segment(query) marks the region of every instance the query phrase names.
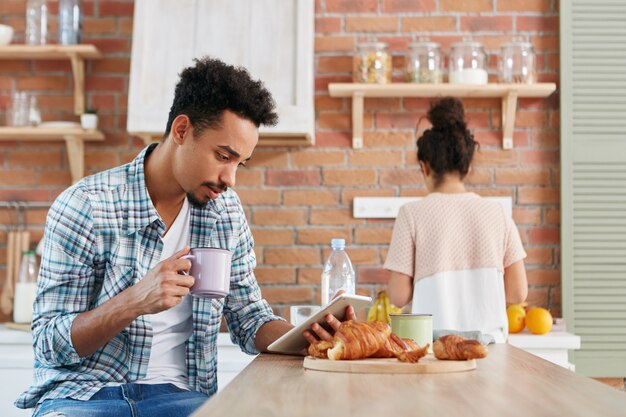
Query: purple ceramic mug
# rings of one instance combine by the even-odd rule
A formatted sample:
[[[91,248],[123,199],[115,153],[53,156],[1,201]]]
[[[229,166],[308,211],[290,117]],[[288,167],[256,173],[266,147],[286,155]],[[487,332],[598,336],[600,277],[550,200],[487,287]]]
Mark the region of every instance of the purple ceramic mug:
[[[223,298],[229,293],[231,269],[232,252],[224,249],[214,248],[193,248],[188,255],[181,257],[181,259],[187,259],[191,260],[192,266],[187,274],[195,277],[195,282],[190,291],[193,295],[204,298]]]

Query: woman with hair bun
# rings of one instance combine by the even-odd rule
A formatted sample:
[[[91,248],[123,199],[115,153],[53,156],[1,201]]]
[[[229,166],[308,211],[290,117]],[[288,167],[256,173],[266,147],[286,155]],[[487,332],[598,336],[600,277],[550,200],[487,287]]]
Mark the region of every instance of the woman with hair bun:
[[[527,280],[523,260],[526,256],[516,225],[500,204],[486,199],[465,189],[464,180],[470,170],[472,159],[478,146],[467,126],[462,103],[457,99],[446,97],[431,104],[427,117],[432,125],[417,141],[417,157],[429,194],[420,201],[409,203],[401,207],[394,226],[392,239],[385,265],[392,273],[387,290],[391,303],[403,307],[412,301],[412,313],[432,313],[434,328],[461,331],[478,331],[492,335],[496,342],[505,342],[508,334],[506,304],[523,302],[527,295]]]

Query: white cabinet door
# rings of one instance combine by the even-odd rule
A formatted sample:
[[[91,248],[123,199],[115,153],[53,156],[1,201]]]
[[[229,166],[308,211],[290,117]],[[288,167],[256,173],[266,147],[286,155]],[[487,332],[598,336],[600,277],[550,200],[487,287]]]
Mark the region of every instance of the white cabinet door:
[[[261,136],[306,136],[311,143],[314,137],[313,54],[314,20],[314,0],[213,0],[209,1],[187,0],[136,0],[135,5],[127,129],[133,133],[163,133],[179,73],[183,68],[192,64],[192,59],[210,55],[231,64],[247,68],[253,78],[262,80],[275,98],[280,120],[276,127],[261,127]]]

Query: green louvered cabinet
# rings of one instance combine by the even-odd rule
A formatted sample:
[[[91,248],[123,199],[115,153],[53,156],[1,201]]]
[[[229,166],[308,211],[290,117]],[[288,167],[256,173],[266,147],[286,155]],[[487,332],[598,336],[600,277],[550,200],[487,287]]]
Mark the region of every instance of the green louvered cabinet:
[[[626,377],[626,0],[572,0],[560,2],[561,44],[561,192],[562,285],[563,311],[569,331],[581,336],[581,349],[570,354],[570,361],[575,364],[577,373],[597,377]]]

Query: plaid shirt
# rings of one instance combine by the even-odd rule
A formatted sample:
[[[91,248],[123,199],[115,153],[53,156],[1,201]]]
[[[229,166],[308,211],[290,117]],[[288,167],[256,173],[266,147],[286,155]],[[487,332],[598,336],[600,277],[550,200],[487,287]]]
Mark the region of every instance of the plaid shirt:
[[[163,244],[160,237],[166,229],[147,193],[144,172],[144,157],[153,149],[151,144],[131,163],[85,178],[61,194],[50,208],[46,224],[44,250],[40,271],[32,325],[35,356],[34,384],[14,402],[19,408],[30,408],[46,399],[61,398],[88,399],[102,388],[135,381],[146,376],[152,341],[151,323],[146,316],[139,316],[125,329],[90,356],[80,358],[72,344],[71,329],[74,318],[81,313],[95,308],[139,281],[159,262]],[[227,322],[232,341],[248,354],[258,353],[255,347],[256,331],[266,322],[279,319],[262,296],[253,272],[256,263],[252,237],[240,202],[235,192],[228,190],[202,208],[191,207],[190,222],[190,246],[195,247],[218,247],[233,251],[230,291],[226,299],[205,299],[193,297],[193,331],[186,343],[186,360],[189,386],[196,390],[211,395],[217,391],[217,358],[216,341],[223,313]]]

